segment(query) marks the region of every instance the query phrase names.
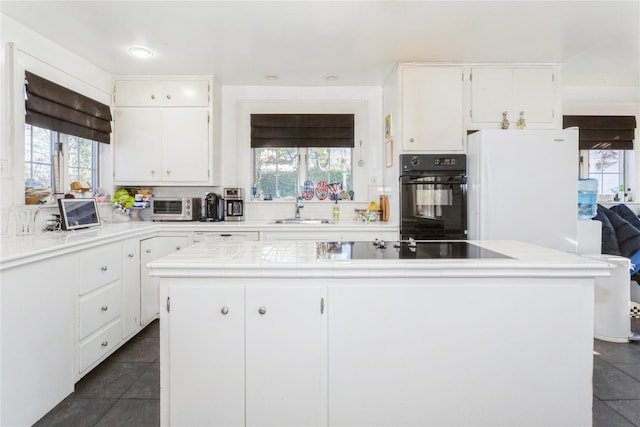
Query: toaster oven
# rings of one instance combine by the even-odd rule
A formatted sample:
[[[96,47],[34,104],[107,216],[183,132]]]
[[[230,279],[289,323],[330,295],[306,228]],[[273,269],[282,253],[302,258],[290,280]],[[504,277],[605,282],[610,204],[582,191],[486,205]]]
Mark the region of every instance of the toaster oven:
[[[153,198],[151,201],[151,219],[154,221],[197,221],[201,219],[202,215],[202,200],[199,198],[186,198]]]

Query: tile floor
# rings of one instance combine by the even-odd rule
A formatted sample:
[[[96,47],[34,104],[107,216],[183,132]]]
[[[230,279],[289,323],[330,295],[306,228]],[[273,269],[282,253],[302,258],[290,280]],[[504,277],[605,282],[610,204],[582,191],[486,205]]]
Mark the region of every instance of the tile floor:
[[[35,426],[97,426],[102,427],[159,426],[159,323],[155,321],[79,382],[74,392],[39,421]],[[640,427],[640,342],[617,344],[594,339],[594,354],[593,427]],[[640,333],[640,319],[632,319],[632,329]]]

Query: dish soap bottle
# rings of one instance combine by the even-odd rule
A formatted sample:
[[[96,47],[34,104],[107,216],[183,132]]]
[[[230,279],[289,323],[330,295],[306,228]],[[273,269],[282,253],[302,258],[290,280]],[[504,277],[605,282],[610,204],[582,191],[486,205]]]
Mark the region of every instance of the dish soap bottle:
[[[333,220],[334,222],[338,222],[339,220],[339,207],[336,200],[335,206],[333,208]]]

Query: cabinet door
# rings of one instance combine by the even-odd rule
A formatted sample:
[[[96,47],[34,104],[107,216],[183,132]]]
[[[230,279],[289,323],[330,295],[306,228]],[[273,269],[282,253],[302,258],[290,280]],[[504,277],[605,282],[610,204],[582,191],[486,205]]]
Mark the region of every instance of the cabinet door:
[[[471,79],[471,120],[475,123],[495,123],[498,127],[502,120],[503,114],[507,110],[509,120],[513,123],[517,121],[519,111],[512,111],[512,69],[508,68],[478,68],[472,70]]]
[[[321,367],[321,287],[311,285],[302,287],[271,286],[265,287],[246,287],[246,426],[319,426],[322,420]]]
[[[403,137],[402,146],[405,151],[454,151],[463,149],[462,119],[463,115],[462,104],[462,69],[458,67],[417,67],[402,69],[402,121]]]
[[[131,239],[122,243],[122,274],[123,296],[122,324],[123,330],[123,337],[126,339],[140,330],[140,244],[139,239]]]
[[[169,361],[170,365],[169,382],[169,412],[170,426],[244,426],[244,374],[244,290],[241,286],[233,287],[194,287],[181,285],[169,288],[170,303],[169,324]],[[270,390],[271,384],[266,384],[266,389]]]
[[[172,108],[163,110],[162,129],[162,180],[166,182],[195,183],[207,183],[209,178],[208,125],[208,108]]]
[[[131,107],[149,107],[160,106],[162,101],[162,83],[159,81],[148,81],[124,80],[122,81],[116,81],[114,85],[114,104],[118,107],[122,106]]]
[[[187,246],[188,242],[188,237],[182,236],[160,236],[140,241],[141,265],[140,288],[141,307],[140,310],[141,325],[144,326],[156,318],[159,311],[159,278],[149,276],[146,266],[148,263],[168,255]]]
[[[161,169],[162,113],[161,109],[145,108],[126,108],[115,110],[115,118],[114,125],[115,131],[114,154],[114,173],[115,181],[124,181],[128,183],[137,182],[153,183],[161,179]]]
[[[554,108],[556,97],[556,85],[553,68],[476,68],[472,70],[471,93],[471,122],[480,124],[484,123],[493,125],[492,127],[498,128],[502,120],[502,114],[507,111],[507,117],[514,128],[519,117],[519,113],[523,110],[526,125],[549,124],[554,121]]]
[[[195,80],[191,81],[163,81],[163,97],[162,102],[163,106],[172,107],[207,107],[209,103],[209,84],[207,80]]]
[[[514,101],[513,110],[513,120],[517,120],[520,111],[524,111],[524,116],[526,123],[530,124],[541,123],[551,123],[554,119],[555,82],[553,69],[537,68],[532,69],[513,69],[513,97]]]

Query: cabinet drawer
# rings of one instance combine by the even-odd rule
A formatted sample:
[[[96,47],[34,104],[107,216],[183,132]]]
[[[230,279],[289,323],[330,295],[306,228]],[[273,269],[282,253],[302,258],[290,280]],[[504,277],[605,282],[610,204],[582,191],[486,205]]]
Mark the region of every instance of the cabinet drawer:
[[[94,294],[80,301],[80,339],[84,339],[88,335],[121,315],[122,307],[122,286],[119,280],[111,285],[99,290]]]
[[[119,244],[113,244],[98,248],[93,249],[80,256],[80,285],[79,294],[83,295],[120,278],[121,276],[121,248]]]
[[[80,345],[80,349],[79,372],[82,372],[103,356],[119,345],[122,339],[122,328],[120,320],[119,318],[105,329],[95,336]]]

